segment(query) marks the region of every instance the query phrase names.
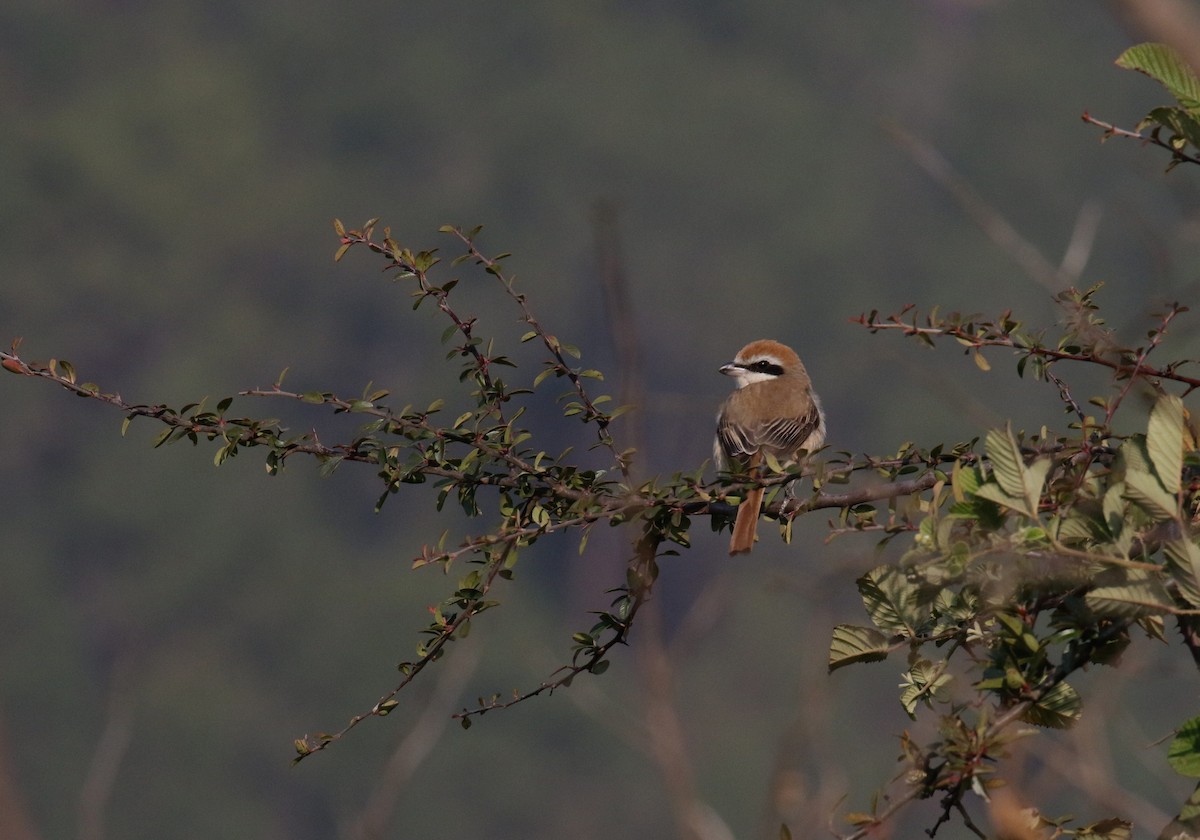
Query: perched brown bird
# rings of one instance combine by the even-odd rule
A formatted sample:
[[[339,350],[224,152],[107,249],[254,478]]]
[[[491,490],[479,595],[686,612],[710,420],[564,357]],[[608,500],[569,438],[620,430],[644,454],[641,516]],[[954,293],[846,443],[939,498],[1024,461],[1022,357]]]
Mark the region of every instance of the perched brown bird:
[[[732,362],[721,367],[721,372],[734,378],[738,387],[722,404],[718,414],[713,456],[719,470],[753,474],[768,452],[784,466],[796,463],[802,451],[810,452],[820,447],[825,440],[825,417],[805,367],[796,352],[774,340],[757,340],[742,348]],[[749,552],[754,544],[765,489],[760,487],[749,490],[738,510],[730,545],[730,555]]]

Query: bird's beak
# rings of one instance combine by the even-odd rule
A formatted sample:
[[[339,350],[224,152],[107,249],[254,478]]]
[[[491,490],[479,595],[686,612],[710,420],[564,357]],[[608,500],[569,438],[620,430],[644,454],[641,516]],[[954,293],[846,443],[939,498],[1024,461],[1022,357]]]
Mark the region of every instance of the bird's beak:
[[[742,366],[735,363],[728,363],[719,368],[720,372],[726,375],[733,375],[743,369]]]

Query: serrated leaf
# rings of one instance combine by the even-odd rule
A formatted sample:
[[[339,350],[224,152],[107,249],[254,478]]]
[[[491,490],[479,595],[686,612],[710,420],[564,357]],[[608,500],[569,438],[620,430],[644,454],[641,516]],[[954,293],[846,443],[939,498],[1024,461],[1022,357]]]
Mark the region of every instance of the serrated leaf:
[[[1125,497],[1139,507],[1158,523],[1178,518],[1178,505],[1176,497],[1166,491],[1156,477],[1150,473],[1130,469],[1125,476]]]
[[[1173,539],[1162,545],[1167,567],[1177,584],[1179,593],[1191,607],[1200,607],[1200,547],[1188,539]]]
[[[1008,493],[998,484],[989,482],[978,487],[973,494],[977,497],[988,500],[1033,517],[1033,514],[1027,508],[1026,502],[1023,496],[1015,496]]]
[[[1123,68],[1138,71],[1154,79],[1164,86],[1184,108],[1193,113],[1200,111],[1200,81],[1184,59],[1172,47],[1159,43],[1142,43],[1129,48],[1118,57],[1116,64]]]
[[[885,660],[890,649],[888,636],[874,628],[842,624],[834,627],[830,648],[828,667],[830,672],[846,665],[862,662],[873,662]]]
[[[1024,474],[1024,487],[1027,506],[1032,515],[1036,515],[1044,485],[1052,463],[1051,458],[1041,458],[1033,462],[1026,467]]]
[[[1133,619],[1148,615],[1168,612],[1174,605],[1162,581],[1157,574],[1142,569],[1121,569],[1125,580],[1109,585],[1099,586],[1086,593],[1085,600],[1090,609],[1101,614]]]
[[[1007,495],[1017,498],[1023,498],[1025,493],[1025,467],[1024,462],[1010,427],[1003,429],[991,429],[985,437],[985,449],[996,481]]]
[[[1102,503],[1102,511],[1105,525],[1111,536],[1115,539],[1121,538],[1124,528],[1126,503],[1125,492],[1125,485],[1123,481],[1112,482],[1105,494]]]
[[[1040,726],[1058,729],[1068,728],[1078,719],[1081,709],[1081,700],[1075,689],[1065,682],[1060,682],[1052,688],[1036,703],[1029,708],[1022,716],[1025,721]]]
[[[1175,495],[1180,490],[1183,459],[1184,423],[1184,410],[1182,400],[1174,394],[1165,394],[1159,397],[1151,411],[1146,439],[1146,448],[1155,472],[1166,491]]]
[[[1168,761],[1174,770],[1181,775],[1192,777],[1200,777],[1200,717],[1195,717],[1185,722],[1178,730],[1168,750]]]
[[[928,703],[933,697],[952,680],[952,676],[944,671],[944,663],[938,664],[922,659],[915,663],[904,676],[905,681],[902,685],[903,690],[900,697],[901,704],[909,716],[915,720],[916,704],[923,699]]]
[[[1069,509],[1066,516],[1058,519],[1055,535],[1059,541],[1080,542],[1095,539],[1102,533],[1103,524],[1077,507]]]
[[[866,610],[876,627],[907,637],[915,635],[917,626],[922,622],[916,610],[919,592],[918,587],[907,579],[903,571],[894,566],[882,565],[862,576],[856,582]]]

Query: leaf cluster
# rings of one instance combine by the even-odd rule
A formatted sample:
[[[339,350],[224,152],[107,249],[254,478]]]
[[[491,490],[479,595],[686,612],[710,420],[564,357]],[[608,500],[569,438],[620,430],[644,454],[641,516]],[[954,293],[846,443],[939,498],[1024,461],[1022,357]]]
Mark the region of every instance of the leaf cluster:
[[[951,339],[977,359],[984,349],[1003,348],[1016,360],[1016,373],[1053,386],[1071,420],[1064,431],[1018,432],[1008,426],[988,431],[977,459],[957,459],[946,482],[932,490],[910,547],[897,562],[880,565],[858,579],[857,586],[870,624],[835,627],[830,649],[829,670],[906,653],[899,701],[913,719],[924,709],[937,716],[941,738],[919,746],[906,734],[902,740],[912,797],[942,796],[943,818],[955,811],[966,817],[964,797],[1001,783],[992,774],[1021,723],[1050,728],[1069,728],[1079,717],[1084,701],[1070,677],[1091,666],[1116,664],[1137,636],[1165,642],[1165,621],[1175,620],[1193,657],[1198,652],[1192,628],[1200,613],[1200,543],[1195,524],[1200,504],[1200,443],[1180,395],[1196,387],[1185,358],[1158,365],[1152,357],[1172,322],[1187,309],[1175,304],[1160,315],[1141,346],[1127,347],[1103,322],[1092,290],[1060,294],[1064,328],[1055,336],[1025,328],[1009,311],[994,319],[956,313],[920,315],[910,307],[892,315],[864,314],[857,321],[872,332],[896,331],[930,347]],[[1110,390],[1083,400],[1074,394],[1071,366],[1107,370]],[[1152,403],[1138,433],[1117,434],[1113,423],[1133,392]],[[1200,761],[1193,739],[1174,742],[1171,762],[1193,769]],[[1091,826],[1089,836],[1127,837],[1128,825],[1116,820],[1105,833]],[[877,825],[877,815],[855,823]]]
[[[1152,108],[1136,125],[1134,130],[1123,129],[1096,119],[1085,113],[1082,119],[1104,129],[1104,139],[1115,136],[1143,140],[1165,149],[1171,153],[1167,171],[1182,163],[1200,163],[1200,79],[1179,53],[1164,43],[1143,43],[1131,47],[1121,54],[1116,61],[1117,66],[1142,73],[1157,81],[1174,97],[1176,104]],[[1151,129],[1148,135],[1141,134],[1147,129]]]

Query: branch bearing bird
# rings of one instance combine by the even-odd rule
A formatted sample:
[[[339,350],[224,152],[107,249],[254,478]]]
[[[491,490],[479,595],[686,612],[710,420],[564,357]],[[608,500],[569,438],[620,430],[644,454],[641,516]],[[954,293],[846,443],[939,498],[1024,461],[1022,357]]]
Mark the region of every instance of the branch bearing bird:
[[[732,362],[720,367],[720,372],[733,377],[737,387],[721,405],[717,418],[714,459],[720,471],[754,475],[768,452],[784,467],[797,463],[803,453],[810,453],[821,446],[825,439],[825,417],[807,371],[799,357],[791,348],[775,340],[758,340],[743,346]],[[730,555],[749,552],[754,546],[765,488],[757,487],[748,491],[738,510],[730,544]]]

